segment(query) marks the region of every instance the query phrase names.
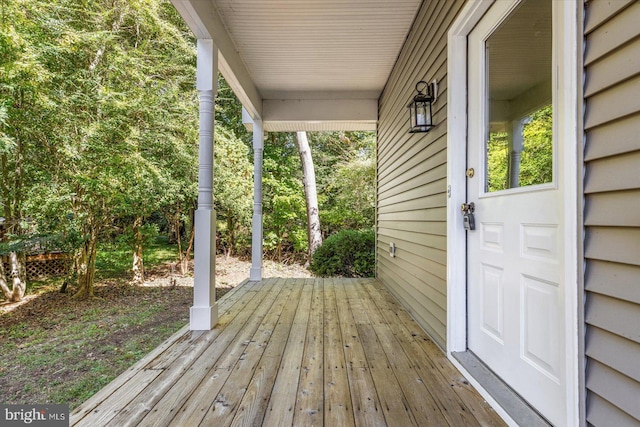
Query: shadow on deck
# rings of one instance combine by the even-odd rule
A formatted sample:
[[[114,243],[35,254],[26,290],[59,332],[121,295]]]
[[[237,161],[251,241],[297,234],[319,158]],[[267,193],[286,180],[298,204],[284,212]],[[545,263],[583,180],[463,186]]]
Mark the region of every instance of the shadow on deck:
[[[447,426],[504,425],[499,417],[449,362],[443,353],[378,281],[371,279],[267,279],[240,285],[219,301],[220,320],[214,331],[192,332],[185,327],[91,398],[73,411],[70,425],[85,426],[198,426],[254,425],[295,426]]]

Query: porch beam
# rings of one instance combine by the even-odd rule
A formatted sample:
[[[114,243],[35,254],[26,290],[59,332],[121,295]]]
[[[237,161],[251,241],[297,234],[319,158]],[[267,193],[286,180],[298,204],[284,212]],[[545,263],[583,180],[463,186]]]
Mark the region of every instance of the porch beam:
[[[216,215],[213,205],[213,174],[214,124],[215,99],[217,91],[218,63],[218,50],[212,39],[197,39],[197,88],[200,100],[199,145],[198,206],[195,215],[194,276],[194,302],[190,312],[190,330],[210,330],[217,323],[218,315],[218,308],[215,299],[215,265],[216,243]]]
[[[198,39],[210,39],[214,41],[220,51],[219,69],[237,97],[253,118],[260,118],[262,114],[262,96],[257,88],[239,55],[214,5],[211,0],[170,0]]]
[[[375,124],[378,119],[378,99],[264,99],[263,104],[263,121],[268,122],[362,122]]]
[[[252,224],[252,265],[250,271],[250,281],[258,281],[262,280],[263,242],[262,191],[262,168],[263,158],[264,136],[262,122],[259,120],[253,120],[253,139],[254,161],[254,202]]]

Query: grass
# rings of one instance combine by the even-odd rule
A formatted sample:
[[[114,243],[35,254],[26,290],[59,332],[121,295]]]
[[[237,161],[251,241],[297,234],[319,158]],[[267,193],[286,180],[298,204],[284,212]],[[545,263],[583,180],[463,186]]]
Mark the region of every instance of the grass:
[[[100,244],[96,258],[96,276],[98,279],[127,277],[130,275],[132,260],[131,248],[119,241],[114,241]],[[143,255],[146,269],[152,268],[156,266],[171,262],[175,262],[177,257],[177,250],[175,245],[169,243],[168,237],[164,236],[157,236],[145,249]]]
[[[66,294],[59,293],[61,279],[32,282],[27,286],[30,300],[7,313],[0,312],[0,403],[31,404],[57,403],[69,404],[72,409],[86,400],[187,323],[193,292],[191,286],[169,286],[170,263],[174,263],[177,249],[160,237],[145,251],[145,264],[149,272],[153,267],[157,274],[154,282],[162,286],[133,286],[128,284],[131,256],[127,248],[115,243],[100,245],[97,264],[99,271],[95,292],[96,298],[88,301],[79,301],[72,298],[74,288]],[[242,281],[251,264],[232,258],[219,264],[220,283],[236,284]],[[297,277],[301,272],[297,267],[266,263],[265,274],[274,274],[284,277]],[[224,289],[218,288],[217,295],[222,296],[231,286]],[[181,279],[177,283],[190,284],[190,279]]]
[[[116,245],[102,245],[98,258],[99,273],[95,291],[97,299],[80,301],[71,298],[73,290],[66,294],[58,293],[60,281],[56,279],[34,282],[29,285],[29,294],[38,296],[8,313],[0,314],[0,403],[15,403],[28,404],[53,403],[68,404],[73,408],[99,390],[188,322],[188,308],[192,299],[192,289],[188,287],[154,287],[132,286],[122,279],[128,277],[131,259],[127,249]],[[175,260],[176,250],[164,239],[158,239],[145,253],[145,264],[151,267]]]
[[[65,295],[57,293],[45,294],[48,301],[33,300],[25,305],[26,309],[3,315],[0,329],[0,401],[6,403],[66,403],[74,407],[97,391],[184,325],[188,319],[188,305],[191,300],[191,288],[147,288],[124,285],[100,286],[96,290],[99,299],[94,301],[75,301]]]

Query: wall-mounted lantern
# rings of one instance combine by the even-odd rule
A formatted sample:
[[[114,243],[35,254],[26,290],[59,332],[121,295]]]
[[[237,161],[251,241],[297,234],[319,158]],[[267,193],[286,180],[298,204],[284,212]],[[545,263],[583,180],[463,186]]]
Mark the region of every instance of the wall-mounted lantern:
[[[424,81],[419,81],[415,87],[417,93],[407,107],[408,107],[410,116],[410,133],[427,132],[436,126],[433,124],[432,105],[437,99],[437,82],[435,79],[431,84]]]

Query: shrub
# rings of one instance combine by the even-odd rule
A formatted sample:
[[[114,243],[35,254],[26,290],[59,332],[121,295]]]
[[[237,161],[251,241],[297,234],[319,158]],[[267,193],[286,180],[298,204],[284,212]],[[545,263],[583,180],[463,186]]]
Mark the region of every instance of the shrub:
[[[375,233],[373,229],[366,230],[343,230],[327,238],[314,254],[309,268],[315,275],[323,277],[335,276],[346,277],[374,277],[375,271]]]

